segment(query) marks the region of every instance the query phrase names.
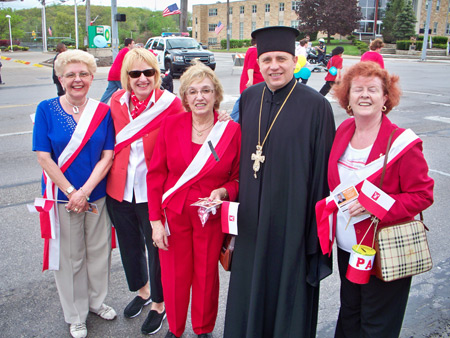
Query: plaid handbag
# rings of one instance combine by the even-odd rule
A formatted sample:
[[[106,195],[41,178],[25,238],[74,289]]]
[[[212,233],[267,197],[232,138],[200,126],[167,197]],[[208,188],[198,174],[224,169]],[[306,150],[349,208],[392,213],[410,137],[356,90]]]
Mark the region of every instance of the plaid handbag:
[[[382,228],[377,231],[376,235],[375,246],[376,254],[374,267],[377,277],[386,282],[392,281],[403,278],[415,275],[428,271],[432,268],[432,261],[426,235],[427,228],[422,221],[416,220],[411,221]]]
[[[422,212],[420,212],[420,220],[414,220],[381,228],[376,230],[375,245],[376,254],[374,268],[377,277],[386,282],[408,277],[428,271],[432,268],[432,261],[426,235],[428,228],[424,225]],[[385,157],[384,164],[379,187],[381,188],[383,183],[388,155],[392,139],[395,129],[390,136]]]

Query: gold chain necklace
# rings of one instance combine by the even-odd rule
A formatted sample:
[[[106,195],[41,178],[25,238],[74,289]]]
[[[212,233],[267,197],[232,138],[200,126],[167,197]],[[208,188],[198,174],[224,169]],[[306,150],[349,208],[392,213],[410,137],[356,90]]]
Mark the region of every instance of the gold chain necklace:
[[[277,113],[268,130],[266,134],[262,143],[260,142],[261,138],[261,120],[263,100],[265,92],[266,87],[264,87],[262,94],[260,107],[259,118],[258,141],[256,148],[256,152],[251,154],[251,160],[254,161],[253,167],[255,180],[257,177],[257,173],[260,169],[261,165],[265,161],[265,157],[262,153],[263,147],[280,113],[291,94],[297,83],[295,82],[288,95],[281,106]]]
[[[204,134],[202,133],[209,129],[214,125],[214,120],[211,125],[208,127],[204,129],[199,131],[199,130],[195,128],[194,124],[192,122],[192,128],[196,131],[197,135],[198,136],[200,137]]]

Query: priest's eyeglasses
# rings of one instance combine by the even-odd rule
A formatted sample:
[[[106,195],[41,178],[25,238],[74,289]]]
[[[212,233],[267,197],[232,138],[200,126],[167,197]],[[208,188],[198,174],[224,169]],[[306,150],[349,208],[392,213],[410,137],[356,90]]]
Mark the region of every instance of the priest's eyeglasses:
[[[196,97],[200,93],[202,97],[206,97],[212,94],[215,91],[211,88],[203,88],[199,90],[197,90],[193,88],[189,88],[187,91],[187,95],[191,97]]]
[[[155,75],[156,71],[155,69],[148,69],[144,70],[133,70],[128,72],[128,75],[132,78],[138,78],[142,75],[140,74],[144,74],[145,77],[151,77]]]
[[[78,76],[77,75],[82,79],[84,79],[92,75],[88,72],[81,72],[79,73],[67,73],[62,76],[68,79],[74,79]]]

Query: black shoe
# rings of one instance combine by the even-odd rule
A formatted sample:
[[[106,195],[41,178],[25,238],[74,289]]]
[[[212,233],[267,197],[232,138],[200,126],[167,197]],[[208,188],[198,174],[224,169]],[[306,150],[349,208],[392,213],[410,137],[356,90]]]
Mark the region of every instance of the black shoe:
[[[144,334],[153,334],[157,332],[161,329],[163,322],[166,317],[166,311],[164,310],[161,314],[159,313],[155,310],[151,310],[148,315],[141,328],[141,332]]]
[[[202,333],[204,334],[200,334],[199,333],[198,338],[212,338],[212,334],[210,333]]]
[[[146,300],[139,296],[136,296],[126,307],[124,310],[124,316],[127,318],[133,318],[139,315],[142,311],[143,307],[151,303],[151,301],[152,301],[150,297]]]
[[[179,338],[177,337],[176,337],[169,329],[168,332],[166,334],[165,338]]]

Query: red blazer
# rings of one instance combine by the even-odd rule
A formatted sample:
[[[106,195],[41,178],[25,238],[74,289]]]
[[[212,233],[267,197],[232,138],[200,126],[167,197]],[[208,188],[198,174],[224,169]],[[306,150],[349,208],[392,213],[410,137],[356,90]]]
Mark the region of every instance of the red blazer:
[[[418,142],[390,167],[386,171],[382,189],[396,200],[392,207],[380,223],[379,227],[414,219],[417,214],[430,206],[433,202],[433,194],[434,180],[428,176],[428,166],[422,151],[422,142]],[[333,191],[340,183],[337,163],[347,147],[355,131],[355,125],[354,118],[349,118],[342,123],[337,130],[334,143],[331,150],[328,168],[328,179],[330,190]],[[393,124],[384,114],[379,132],[369,155],[367,164],[385,154],[389,137],[394,129],[398,128],[393,137],[393,142],[404,130]],[[355,224],[357,242],[360,242],[370,224],[370,218]],[[373,225],[362,244],[372,246],[374,231]],[[379,187],[380,175],[370,182]],[[359,193],[362,184],[356,187]]]
[[[131,145],[128,145],[118,153],[115,155],[112,167],[108,175],[107,186],[107,194],[118,201],[122,201],[125,188]],[[126,90],[122,89],[113,94],[111,101],[111,113],[114,124],[116,136],[130,121],[127,104],[120,105],[120,99]],[[152,156],[155,143],[160,129],[158,128],[143,136],[143,144],[145,155],[145,159],[148,169]],[[169,108],[171,110],[171,114],[179,113],[184,111],[181,101],[177,96]],[[156,88],[155,99],[157,101],[164,91]]]
[[[161,205],[163,193],[174,186],[194,158],[192,151],[192,114],[191,112],[169,117],[162,124],[147,177],[149,216],[152,221],[162,219]],[[196,184],[201,190],[203,197],[209,196],[212,190],[222,187],[226,188],[231,201],[236,200],[238,193],[238,183],[241,135],[240,126],[231,120],[232,127],[224,132],[234,132],[234,135],[228,147],[219,162],[203,177]],[[189,187],[182,187],[171,199],[167,207],[181,215],[182,210],[189,192]],[[215,122],[218,116],[215,115]]]

